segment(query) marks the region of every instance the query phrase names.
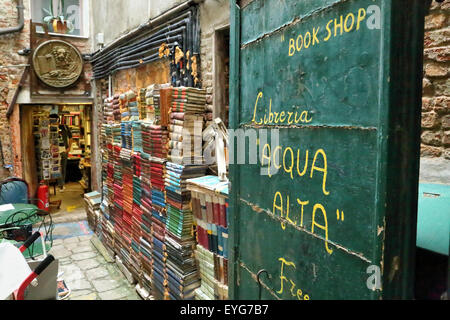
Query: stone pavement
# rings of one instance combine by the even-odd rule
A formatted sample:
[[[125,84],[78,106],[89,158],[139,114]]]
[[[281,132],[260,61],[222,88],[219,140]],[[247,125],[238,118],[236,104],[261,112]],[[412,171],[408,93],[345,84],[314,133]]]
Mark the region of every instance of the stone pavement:
[[[91,239],[94,235],[85,235],[63,239],[55,239],[50,253],[54,255],[59,261],[59,273],[64,272],[59,278],[64,279],[71,292],[68,300],[141,300],[135,290],[135,286],[130,284],[120,271],[115,263],[108,263],[92,244]]]

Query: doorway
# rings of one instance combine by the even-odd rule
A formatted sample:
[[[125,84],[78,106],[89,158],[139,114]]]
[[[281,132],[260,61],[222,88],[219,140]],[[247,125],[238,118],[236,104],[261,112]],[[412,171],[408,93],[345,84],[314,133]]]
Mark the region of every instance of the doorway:
[[[91,176],[92,104],[43,104],[41,105],[33,105],[21,106],[21,130],[23,175],[30,187],[31,195],[35,194],[40,184],[46,184],[49,189],[49,196],[50,204],[49,211],[53,218],[62,222],[75,221],[85,219],[84,194],[92,191]]]
[[[215,30],[214,37],[214,54],[213,58],[214,68],[213,72],[214,78],[214,117],[218,117],[221,118],[227,128],[229,124],[229,72],[230,71],[229,66],[230,61],[229,52],[230,30],[228,25]]]

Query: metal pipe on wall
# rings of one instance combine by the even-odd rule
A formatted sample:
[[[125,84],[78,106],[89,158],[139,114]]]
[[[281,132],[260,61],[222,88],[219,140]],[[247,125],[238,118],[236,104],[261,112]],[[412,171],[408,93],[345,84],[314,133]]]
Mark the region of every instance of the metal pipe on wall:
[[[182,11],[178,10],[170,10],[165,14],[158,18],[154,19],[146,25],[139,28],[142,32],[136,33],[134,37],[127,35],[127,39],[122,38],[121,45],[116,44],[108,47],[91,55],[90,61],[93,67],[94,79],[104,78],[121,70],[135,68],[159,59],[159,48],[164,42],[169,49],[170,53],[169,58],[171,61],[171,81],[174,86],[193,86],[194,80],[187,67],[188,61],[186,56],[181,58],[179,62],[175,64],[175,48],[178,47],[186,54],[189,50],[189,58],[199,54],[199,33],[198,9],[196,5],[189,5],[187,1],[184,5],[186,10]],[[172,16],[176,13],[180,13],[177,17]],[[168,18],[168,21],[162,21],[163,18]]]
[[[13,27],[6,28],[0,29],[0,35],[10,34],[13,33],[22,31],[22,30],[24,27],[24,11],[23,0],[18,0],[17,8],[18,12],[18,17],[19,23],[17,26]]]
[[[183,25],[183,24],[188,25],[191,15],[190,11],[185,13],[164,23],[164,24],[158,26],[148,32],[144,33],[140,35],[139,39],[134,39],[132,43],[115,48],[106,53],[103,51],[92,54],[91,63],[98,63],[101,61],[110,59],[123,51],[130,49],[143,44],[151,40],[155,37],[162,35],[169,30],[170,33],[172,28],[176,28]]]

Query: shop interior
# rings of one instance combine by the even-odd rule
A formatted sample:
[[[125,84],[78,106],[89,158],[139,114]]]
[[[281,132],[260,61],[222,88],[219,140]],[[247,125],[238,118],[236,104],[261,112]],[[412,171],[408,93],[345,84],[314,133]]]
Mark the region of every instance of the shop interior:
[[[33,139],[25,139],[32,142],[32,146],[29,142],[23,156],[34,170],[29,170],[29,180],[36,181],[38,185],[45,184],[49,187],[50,211],[51,215],[68,214],[84,210],[83,203],[83,194],[91,191],[91,137],[92,132],[91,105],[69,104],[71,105],[34,105],[27,108],[26,112],[22,112],[22,120],[32,125],[21,134]]]

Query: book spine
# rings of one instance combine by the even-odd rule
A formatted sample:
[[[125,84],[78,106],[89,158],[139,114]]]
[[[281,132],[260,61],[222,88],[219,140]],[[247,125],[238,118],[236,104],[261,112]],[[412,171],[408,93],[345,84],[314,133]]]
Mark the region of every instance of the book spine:
[[[223,256],[226,258],[228,258],[228,229],[226,229],[224,228],[222,232],[223,240]]]
[[[213,196],[213,214],[214,218],[213,220],[215,224],[220,225],[220,206],[219,199],[217,196]]]
[[[205,197],[205,202],[207,217],[207,222],[210,223],[214,223],[213,206],[212,201],[212,197],[208,194],[206,194]]]
[[[208,245],[207,249],[211,251],[213,250],[213,246],[212,231],[212,227],[211,223],[207,223],[207,233],[208,241]]]
[[[226,228],[227,226],[227,220],[226,207],[225,198],[221,197],[219,199],[219,209],[220,213],[219,215],[220,219],[220,223],[219,223],[221,226]]]
[[[201,219],[206,222],[207,221],[206,206],[206,202],[205,195],[203,193],[199,193],[200,202],[201,208]]]
[[[218,254],[222,256],[223,254],[223,227],[219,226],[217,227],[218,241]]]
[[[218,232],[217,225],[213,224],[211,224],[211,231],[212,245],[212,249],[211,251],[217,254],[218,252]]]

